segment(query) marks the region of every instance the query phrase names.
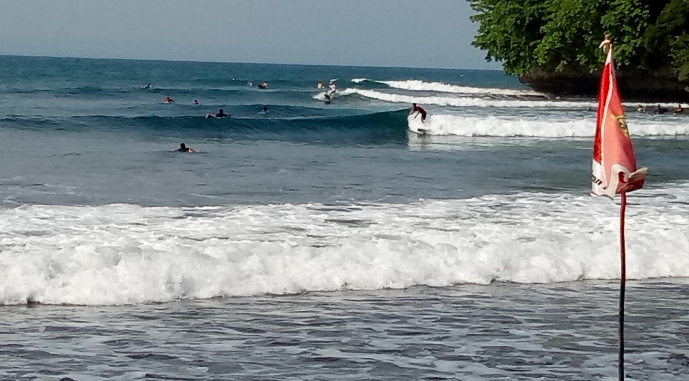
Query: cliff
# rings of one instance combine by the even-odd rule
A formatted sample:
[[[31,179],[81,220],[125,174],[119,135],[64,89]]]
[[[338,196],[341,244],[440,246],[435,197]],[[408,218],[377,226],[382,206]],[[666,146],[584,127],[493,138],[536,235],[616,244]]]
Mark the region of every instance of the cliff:
[[[623,102],[658,102],[689,103],[689,88],[686,83],[678,82],[677,75],[671,69],[661,70],[652,72],[632,69],[616,69],[618,88]],[[551,72],[536,68],[525,74],[518,76],[520,82],[530,87],[535,91],[542,92],[554,96],[568,97],[572,96],[597,97],[600,78],[600,73],[591,73],[582,67],[569,67],[561,72]]]

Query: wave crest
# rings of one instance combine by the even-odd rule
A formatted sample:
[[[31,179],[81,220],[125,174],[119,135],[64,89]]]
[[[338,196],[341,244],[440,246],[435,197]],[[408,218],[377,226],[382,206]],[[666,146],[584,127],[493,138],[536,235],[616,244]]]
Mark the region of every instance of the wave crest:
[[[573,120],[569,119],[560,121],[537,119],[525,119],[489,117],[469,117],[454,115],[433,114],[428,117],[424,126],[428,134],[433,135],[477,136],[498,137],[540,137],[553,138],[576,137],[592,137],[595,131],[595,118],[584,118]],[[645,122],[636,122],[630,128],[635,136],[668,136],[689,135],[689,124],[679,123],[651,123]],[[416,127],[410,120],[407,125],[411,130]]]
[[[619,275],[617,256],[617,208],[606,199],[562,194],[525,193],[511,196],[488,196],[465,200],[441,200],[402,205],[371,204],[334,207],[319,205],[283,205],[189,208],[148,208],[131,205],[112,205],[96,207],[33,206],[1,211],[0,226],[5,235],[0,260],[0,304],[21,304],[31,301],[54,304],[121,304],[171,301],[179,299],[357,289],[405,288],[416,285],[449,286],[459,283],[490,284],[493,280],[524,283],[544,283],[596,279],[616,279]],[[629,229],[635,232],[628,237],[628,276],[633,279],[661,277],[689,277],[689,218],[685,212],[689,185],[666,186],[672,197],[641,191],[635,196],[643,199],[644,209],[632,208],[628,216]],[[591,219],[591,208],[597,209],[597,218]]]

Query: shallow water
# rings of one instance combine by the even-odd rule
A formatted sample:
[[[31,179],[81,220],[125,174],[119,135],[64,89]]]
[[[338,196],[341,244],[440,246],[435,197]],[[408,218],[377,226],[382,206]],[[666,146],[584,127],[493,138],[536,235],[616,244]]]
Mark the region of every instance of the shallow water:
[[[82,379],[266,380],[305,379],[400,380],[405,379],[428,380],[593,380],[616,379],[617,343],[617,284],[593,281],[542,285],[492,284],[488,286],[463,285],[446,288],[414,287],[404,290],[316,293],[281,296],[248,297],[129,306],[91,307],[51,306],[5,308],[2,326],[2,376],[11,379],[31,378],[48,380],[63,377]],[[632,282],[628,286],[626,337],[628,378],[638,380],[684,380],[689,366],[687,296],[689,289],[685,280]]]

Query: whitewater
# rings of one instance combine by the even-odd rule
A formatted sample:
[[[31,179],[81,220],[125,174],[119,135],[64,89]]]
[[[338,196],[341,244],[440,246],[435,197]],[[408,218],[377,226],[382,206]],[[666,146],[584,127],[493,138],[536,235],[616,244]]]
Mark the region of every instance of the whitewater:
[[[59,304],[125,304],[172,301],[181,299],[272,294],[293,294],[312,291],[400,289],[421,285],[445,287],[464,283],[486,285],[494,282],[545,283],[618,278],[617,247],[609,245],[617,229],[616,208],[609,201],[580,196],[534,194],[486,196],[464,200],[426,201],[405,205],[372,204],[330,208],[320,204],[253,206],[230,208],[145,208],[124,204],[99,207],[57,207],[35,206],[3,212],[1,228],[10,238],[4,239],[3,273],[0,296],[5,304],[32,302]],[[642,195],[645,209],[631,212],[628,223],[640,231],[629,239],[629,279],[689,277],[689,254],[675,252],[689,244],[689,218],[674,197]],[[685,197],[689,189],[685,184],[664,191]],[[601,210],[599,218],[591,222],[587,217],[593,207]],[[506,208],[502,214],[491,213],[499,206]]]

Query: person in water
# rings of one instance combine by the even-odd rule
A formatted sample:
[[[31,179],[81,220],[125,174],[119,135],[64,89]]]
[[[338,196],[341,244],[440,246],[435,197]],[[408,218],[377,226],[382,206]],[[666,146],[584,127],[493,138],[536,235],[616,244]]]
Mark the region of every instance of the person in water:
[[[683,113],[684,111],[684,110],[681,105],[682,104],[678,104],[678,106],[679,107],[675,108],[674,113],[676,114]]]
[[[195,100],[191,103],[194,105],[198,105],[200,104],[198,100],[197,99],[193,99]]]
[[[248,81],[247,84],[248,88],[249,87],[253,86],[253,82],[252,81]]]
[[[264,106],[262,110],[264,113],[268,111],[268,110],[267,106]]]
[[[185,143],[181,143],[179,148],[176,150],[179,152],[197,152],[194,148],[188,147],[186,147]]]
[[[326,92],[326,97],[329,99],[333,98],[332,97],[336,92],[336,87],[335,82],[331,80],[329,84],[329,89],[327,93]]]
[[[149,82],[147,85],[142,88],[144,89],[150,89],[151,85]]]
[[[164,99],[163,103],[167,103],[166,104],[170,103],[174,103],[175,101],[171,98],[168,96],[167,95]]]
[[[412,107],[408,113],[409,116],[415,112],[418,112],[421,116],[421,121],[424,122],[425,122],[426,116],[427,115],[426,111],[415,103],[412,103]]]
[[[660,104],[658,104],[656,109],[655,112],[657,114],[664,114],[669,112],[670,111],[666,108],[662,108]]]
[[[266,89],[268,85],[266,81],[264,81],[260,84],[256,86],[261,89]]]
[[[215,116],[217,118],[229,117],[230,115],[225,113],[223,109],[219,109]]]

